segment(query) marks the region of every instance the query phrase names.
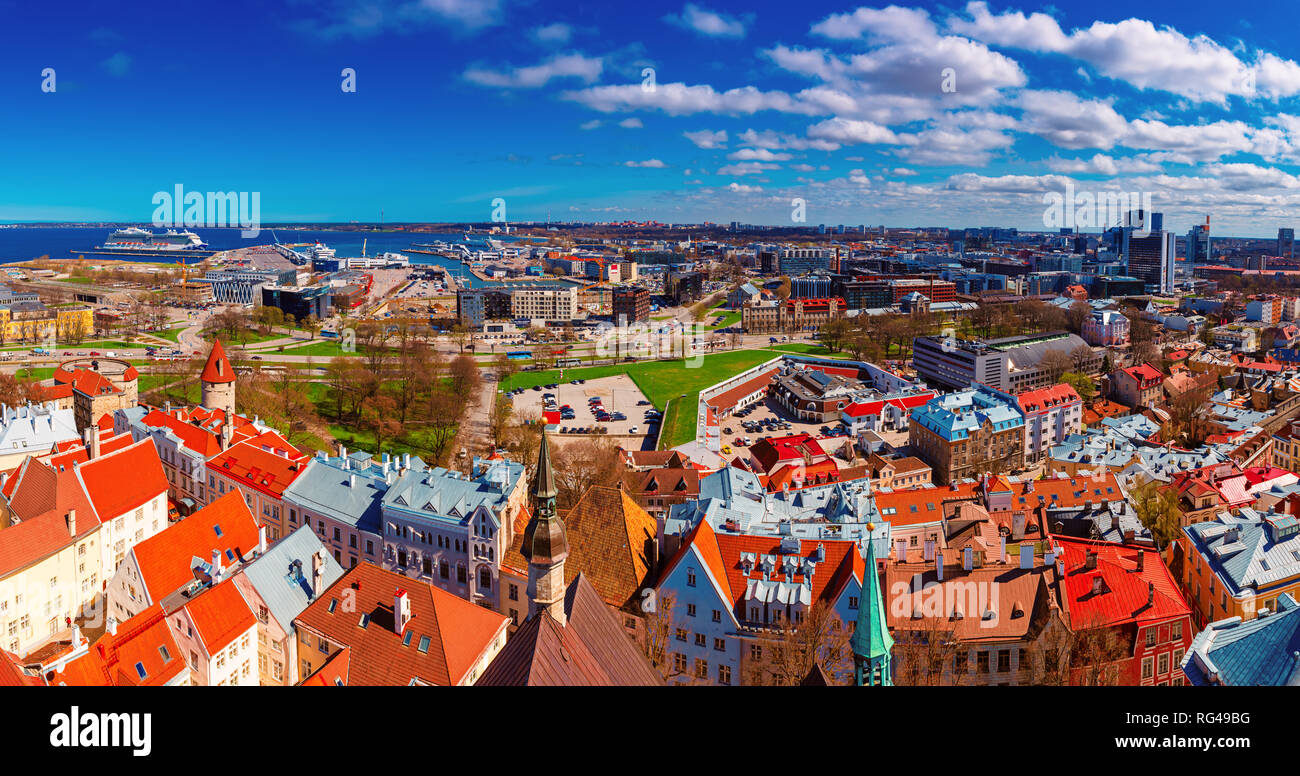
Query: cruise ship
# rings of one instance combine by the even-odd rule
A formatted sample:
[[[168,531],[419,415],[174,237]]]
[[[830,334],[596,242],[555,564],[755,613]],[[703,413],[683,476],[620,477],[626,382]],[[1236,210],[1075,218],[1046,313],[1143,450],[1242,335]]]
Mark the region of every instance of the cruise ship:
[[[129,227],[112,232],[102,245],[95,248],[87,253],[106,255],[118,254],[152,256],[209,255],[213,253],[197,234],[189,231],[177,231],[172,228],[161,234],[137,227]]]

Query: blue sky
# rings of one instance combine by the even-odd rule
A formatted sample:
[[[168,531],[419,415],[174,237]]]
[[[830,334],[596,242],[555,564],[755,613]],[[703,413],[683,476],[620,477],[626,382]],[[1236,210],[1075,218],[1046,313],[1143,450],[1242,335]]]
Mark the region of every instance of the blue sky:
[[[388,220],[488,220],[492,198],[504,197],[509,219],[791,222],[791,199],[804,199],[809,223],[1042,227],[1044,191],[1148,191],[1169,227],[1181,232],[1211,213],[1214,234],[1270,235],[1293,222],[1300,200],[1300,48],[1294,37],[1296,6],[1288,0],[1257,0],[1248,4],[1151,2],[909,4],[677,2],[550,3],[539,0],[323,0],[43,5],[0,1],[0,220],[150,219],[153,193],[180,183],[189,191],[260,191],[263,220]],[[356,70],[356,93],[341,91],[343,67]],[[54,68],[56,92],[41,92],[43,68]]]

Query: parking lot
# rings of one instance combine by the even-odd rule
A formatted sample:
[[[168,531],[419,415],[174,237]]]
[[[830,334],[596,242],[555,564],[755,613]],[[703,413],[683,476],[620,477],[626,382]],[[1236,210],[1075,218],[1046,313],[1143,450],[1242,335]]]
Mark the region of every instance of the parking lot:
[[[559,423],[559,432],[554,438],[556,442],[572,439],[583,439],[592,434],[612,438],[625,447],[639,447],[646,441],[646,437],[657,433],[657,423],[647,423],[645,412],[654,408],[631,379],[626,374],[589,380],[577,385],[567,382],[556,384],[555,388],[528,389],[511,397],[516,415],[521,418],[540,418],[544,408],[544,394],[555,394],[556,407],[570,406],[575,417],[562,419]],[[626,417],[622,420],[598,421],[592,410],[590,399],[600,397],[603,409],[610,414],[621,413]],[[607,434],[589,431],[594,427],[608,428]],[[574,433],[574,429],[587,429],[586,434]]]
[[[819,430],[824,426],[831,430],[842,428],[840,422],[810,422],[797,420],[774,400],[766,397],[762,402],[751,405],[752,411],[745,417],[730,416],[721,420],[723,444],[732,447],[732,456],[744,450],[744,446],[736,446],[735,439],[749,437],[750,445],[766,437],[776,438],[802,433],[806,433],[821,440],[827,452],[839,448],[840,444],[846,437],[834,437],[827,440],[827,436]],[[742,424],[746,421],[762,422],[767,419],[773,419],[789,424],[789,428],[746,430]]]

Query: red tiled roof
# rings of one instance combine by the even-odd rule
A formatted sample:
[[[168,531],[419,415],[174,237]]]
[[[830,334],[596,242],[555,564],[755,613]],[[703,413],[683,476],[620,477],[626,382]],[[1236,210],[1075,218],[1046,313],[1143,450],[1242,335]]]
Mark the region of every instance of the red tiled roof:
[[[774,368],[761,373],[743,382],[736,386],[706,400],[706,405],[720,409],[727,409],[733,407],[741,399],[767,387],[778,370]]]
[[[1192,613],[1157,550],[1101,541],[1056,537],[1055,542],[1061,547],[1065,571],[1061,584],[1072,627],[1076,629],[1111,626],[1134,622],[1156,621],[1187,616]],[[1096,552],[1096,568],[1086,569],[1086,559],[1089,551]],[[1102,579],[1101,593],[1093,594],[1095,578]],[[1154,597],[1148,607],[1148,585],[1154,585]],[[1143,569],[1138,571],[1138,555],[1143,556]]]
[[[256,625],[255,616],[235,585],[233,578],[229,578],[203,592],[186,604],[184,608],[188,613],[202,642],[210,655],[214,654],[225,648],[240,635]]]
[[[299,475],[306,464],[299,451],[274,432],[266,432],[230,447],[210,460],[207,467],[209,472],[223,475],[234,481],[277,498],[281,497],[284,491]]]
[[[109,453],[79,465],[76,470],[101,520],[112,520],[168,491],[168,483],[152,439],[144,439],[115,452]]]
[[[135,558],[144,588],[155,601],[170,595],[192,579],[191,561],[195,556],[210,563],[213,550],[220,551],[222,565],[229,567],[233,563],[225,554],[228,549],[237,557],[246,556],[258,546],[259,533],[257,523],[239,491],[231,491],[186,518],[134,546],[131,551]]]
[[[1076,390],[1068,384],[1061,383],[1050,387],[1036,390],[1027,391],[1017,395],[1016,398],[1023,411],[1027,413],[1036,412],[1074,402],[1080,402],[1081,400]]]
[[[156,428],[167,428],[183,442],[186,448],[197,451],[207,459],[221,452],[221,442],[216,434],[180,418],[181,410],[176,410],[171,413],[154,409],[145,415],[141,421],[144,425]]]
[[[154,604],[118,626],[116,635],[106,633],[91,646],[87,654],[71,662],[51,680],[53,684],[65,684],[69,686],[163,686],[188,668],[166,620],[166,616],[160,604]],[[140,669],[144,671],[144,678],[140,674]]]
[[[230,383],[236,380],[234,370],[227,357],[219,339],[214,339],[211,351],[200,377],[201,381],[211,383]]]
[[[352,685],[408,685],[413,678],[441,686],[457,685],[506,627],[508,618],[433,586],[363,562],[348,571],[295,619],[295,624],[325,636],[331,643],[351,649],[349,674]],[[407,591],[412,617],[404,629],[414,634],[408,646],[394,628],[394,599],[397,588]],[[346,595],[351,597],[353,606],[330,605]],[[422,637],[429,637],[426,652],[419,651]],[[359,626],[362,615],[369,617],[365,628]]]
[[[1164,376],[1162,372],[1157,368],[1148,363],[1138,365],[1126,368],[1121,371],[1140,383],[1156,380],[1162,380]]]
[[[781,537],[753,536],[718,533],[704,519],[687,536],[682,546],[666,568],[661,578],[667,578],[693,546],[717,583],[721,593],[735,608],[740,606],[746,591],[746,573],[740,561],[740,553],[753,553],[757,555],[791,555],[781,551]],[[817,568],[811,580],[813,597],[830,600],[840,593],[850,576],[860,583],[862,570],[865,566],[856,542],[844,540],[800,540],[799,558],[808,558],[819,546],[825,546],[826,558]],[[748,578],[759,579],[762,573],[756,565]],[[792,579],[796,584],[805,582],[803,573],[796,573]]]
[[[49,512],[6,528],[0,534],[0,579],[54,553],[67,546],[73,541],[63,516],[53,512]],[[84,533],[79,522],[79,534]],[[87,519],[87,523],[94,524],[93,520]]]

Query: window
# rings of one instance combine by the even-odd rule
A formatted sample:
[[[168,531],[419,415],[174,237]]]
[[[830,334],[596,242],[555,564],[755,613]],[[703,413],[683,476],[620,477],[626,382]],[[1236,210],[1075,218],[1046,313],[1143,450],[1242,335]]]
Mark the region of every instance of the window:
[[[1162,675],[1168,673],[1170,665],[1170,653],[1164,653],[1159,655],[1157,661],[1157,672]]]
[[[721,610],[712,610],[712,621],[716,623],[720,623],[722,621],[721,616]]]
[[[694,641],[695,645],[702,647],[706,646],[706,638],[705,634],[701,633],[696,633]]]
[[[718,665],[718,683],[724,685],[729,685],[731,682],[731,670],[730,666],[724,665]]]
[[[761,662],[763,654],[761,645],[755,644],[750,644],[750,659]]]
[[[694,569],[688,569],[687,576],[687,585],[690,587],[696,587],[696,575]]]
[[[417,648],[420,653],[427,653],[432,639],[426,635],[422,635]]]
[[[714,651],[726,652],[726,642],[725,638],[720,638],[714,637]]]
[[[988,652],[981,652],[977,654],[977,673],[989,673],[990,667],[990,657]]]
[[[1183,637],[1183,622],[1177,622],[1172,625],[1172,641],[1181,641]]]
[[[687,614],[692,617],[696,616],[696,604],[687,604]]]
[[[687,666],[686,656],[682,653],[673,653],[673,660],[674,670],[679,673],[685,673]]]
[[[1008,672],[1011,670],[1010,649],[1004,649],[998,651],[998,672]]]
[[[1151,647],[1155,645],[1157,640],[1156,631],[1154,628],[1148,628],[1145,633],[1145,643],[1147,647]]]
[[[1153,661],[1151,657],[1146,657],[1142,659],[1141,668],[1141,679],[1150,679],[1153,674]]]
[[[510,584],[509,587],[508,594],[509,600],[516,601],[518,600],[518,586],[515,584]]]
[[[688,634],[687,630],[683,628],[676,628],[675,633],[675,639],[682,642],[686,642]]]
[[[695,674],[697,678],[703,679],[707,679],[708,673],[708,662],[702,659],[695,659]]]

